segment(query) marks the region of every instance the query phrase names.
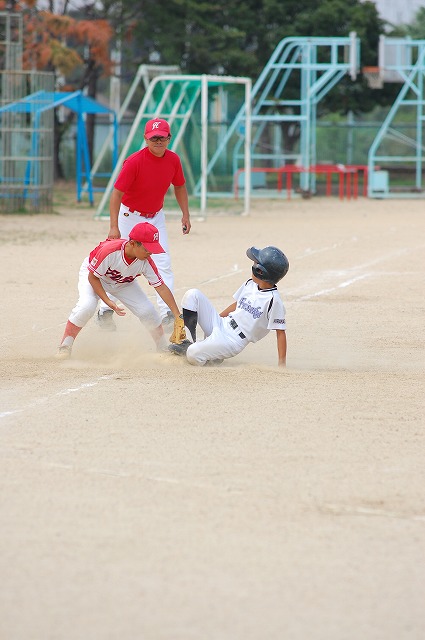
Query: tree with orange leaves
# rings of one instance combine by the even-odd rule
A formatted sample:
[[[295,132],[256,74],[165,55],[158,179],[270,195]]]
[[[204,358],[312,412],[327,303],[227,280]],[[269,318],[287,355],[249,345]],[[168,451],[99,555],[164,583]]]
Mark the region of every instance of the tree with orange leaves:
[[[82,20],[75,16],[54,13],[49,11],[38,11],[31,0],[20,3],[23,11],[25,27],[24,50],[24,56],[23,60],[24,68],[51,71],[66,77],[79,67],[82,71],[79,87],[73,85],[73,89],[82,89],[89,86],[93,76],[110,75],[112,64],[109,52],[110,42],[113,35],[113,29],[107,20],[101,19]]]
[[[96,99],[98,81],[101,76],[109,76],[112,71],[112,63],[109,48],[114,32],[108,21],[103,19],[80,19],[78,14],[67,15],[68,3],[63,3],[61,9],[62,13],[53,12],[53,2],[48,3],[51,11],[37,9],[36,0],[24,0],[6,3],[0,0],[0,9],[23,13],[24,25],[23,69],[50,71],[56,75],[56,88],[70,91],[87,89],[87,95]],[[55,178],[63,178],[63,171],[59,159],[59,150],[62,137],[74,118],[74,114],[70,113],[66,121],[61,124],[55,112]],[[88,114],[86,120],[87,135],[90,157],[92,161],[95,118],[95,114]],[[84,12],[85,6],[81,5],[80,11]],[[88,12],[93,7],[90,3]]]

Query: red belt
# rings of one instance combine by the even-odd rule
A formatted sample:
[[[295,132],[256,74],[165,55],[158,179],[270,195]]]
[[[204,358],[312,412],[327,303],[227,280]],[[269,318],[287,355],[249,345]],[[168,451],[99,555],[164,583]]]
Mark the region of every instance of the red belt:
[[[143,217],[148,218],[152,218],[159,212],[152,212],[154,213],[148,212],[142,212],[128,208],[128,211],[131,213],[135,213],[140,216]]]

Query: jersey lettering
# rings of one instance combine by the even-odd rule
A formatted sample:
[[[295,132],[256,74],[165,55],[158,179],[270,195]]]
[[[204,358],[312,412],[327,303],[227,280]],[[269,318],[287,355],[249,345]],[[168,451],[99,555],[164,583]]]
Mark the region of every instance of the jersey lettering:
[[[109,277],[112,280],[117,283],[128,283],[134,281],[137,276],[132,276],[122,277],[122,274],[117,270],[113,270],[108,267],[107,272],[106,270],[105,276]]]
[[[258,319],[262,314],[263,313],[260,309],[262,308],[258,307],[255,307],[257,308],[252,307],[250,303],[248,302],[246,297],[242,297],[239,301],[238,303],[238,307],[243,309],[252,315],[254,319]]]

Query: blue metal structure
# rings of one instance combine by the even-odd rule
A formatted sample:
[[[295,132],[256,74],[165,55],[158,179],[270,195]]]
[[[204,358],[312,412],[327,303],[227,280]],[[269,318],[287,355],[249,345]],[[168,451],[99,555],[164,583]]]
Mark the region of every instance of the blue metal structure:
[[[244,169],[241,186],[244,190],[245,211],[248,207],[247,194],[251,194],[251,166],[280,166],[296,162],[307,169],[316,163],[316,132],[317,104],[347,73],[354,81],[360,65],[360,41],[354,32],[346,37],[302,37],[286,38],[280,42],[256,83],[249,97],[229,123],[223,122],[224,131],[220,133],[213,153],[202,169],[201,175],[193,175],[191,163],[186,163],[188,184],[193,187],[193,194],[201,197],[201,210],[204,211],[206,197],[234,196],[233,181],[240,168]],[[96,217],[108,216],[107,201],[113,187],[113,182],[125,157],[143,146],[143,128],[146,120],[159,114],[169,120],[174,131],[170,149],[177,150],[186,160],[186,141],[193,145],[195,135],[199,136],[199,147],[202,146],[201,126],[196,126],[189,133],[187,129],[196,103],[201,94],[202,79],[220,86],[226,81],[226,76],[186,76],[178,74],[158,76],[149,84],[115,169],[99,204]],[[300,128],[300,153],[285,149],[280,127],[284,121]],[[220,171],[218,166],[229,164],[230,189],[207,189],[206,182],[212,187]],[[301,187],[306,190],[315,190],[316,175],[307,171],[300,175]],[[264,140],[273,142],[272,152],[263,153]]]
[[[378,73],[381,83],[388,82],[403,83],[400,91],[369,150],[368,161],[368,196],[382,198],[410,198],[424,197],[425,193],[423,183],[425,107],[424,90],[425,64],[425,40],[413,40],[409,38],[390,38],[383,36],[380,42]],[[397,126],[399,122],[411,122],[409,134]],[[413,178],[406,178],[406,170],[411,166]],[[393,180],[395,184],[391,186]]]
[[[111,109],[84,95],[81,91],[69,92],[52,92],[40,91],[29,95],[16,102],[10,103],[0,108],[0,129],[2,116],[15,113],[28,113],[33,120],[30,148],[26,158],[26,167],[23,182],[24,201],[28,192],[27,186],[40,184],[39,158],[38,151],[42,134],[42,130],[39,125],[40,118],[45,111],[61,106],[68,108],[77,114],[76,182],[77,202],[81,201],[83,190],[87,190],[90,204],[94,205],[94,197],[93,176],[91,172],[85,123],[85,115],[89,113],[94,114],[107,114],[112,118],[113,136],[112,165],[116,165],[118,158],[118,126],[115,112]],[[85,179],[85,185],[83,188],[83,179]]]
[[[252,135],[251,152],[252,166],[272,166],[277,167],[296,162],[307,169],[316,163],[316,128],[317,106],[321,99],[348,73],[354,81],[359,70],[360,58],[360,42],[354,32],[348,37],[295,37],[283,39],[276,48],[252,89]],[[217,149],[208,166],[208,170],[211,171],[233,133],[238,132],[240,137],[239,144],[235,146],[233,165],[234,176],[243,161],[243,156],[239,151],[245,139],[245,108],[242,107],[229,129],[226,137]],[[300,148],[299,153],[284,148],[280,127],[284,121],[300,128]],[[315,185],[315,174],[306,172],[300,177],[302,189],[314,191]],[[264,153],[264,144],[270,145],[271,149]]]

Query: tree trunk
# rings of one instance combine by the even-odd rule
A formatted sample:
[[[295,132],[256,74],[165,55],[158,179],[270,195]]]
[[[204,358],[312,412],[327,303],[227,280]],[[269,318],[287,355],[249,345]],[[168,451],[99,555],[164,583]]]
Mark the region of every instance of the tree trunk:
[[[86,130],[87,136],[90,167],[93,165],[94,145],[95,130],[96,118],[96,114],[87,114],[86,119]],[[88,96],[92,98],[92,99],[96,99],[97,89],[98,74],[95,67],[91,69],[91,71],[88,80],[87,89],[88,87]]]
[[[54,158],[54,180],[64,179],[64,173],[62,165],[60,159],[60,149],[63,133],[63,128],[60,123],[58,119],[57,113],[57,109],[54,109],[54,152],[53,150]]]

